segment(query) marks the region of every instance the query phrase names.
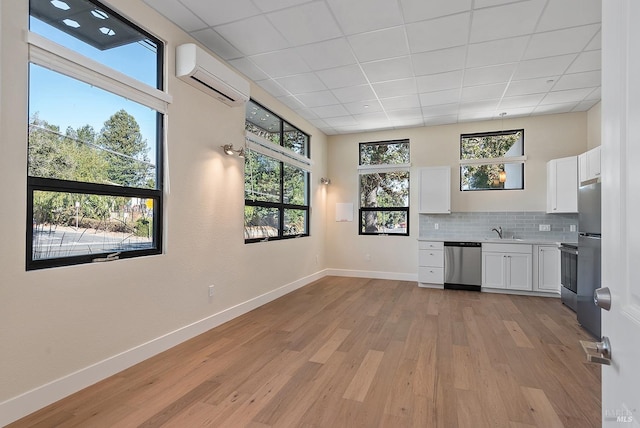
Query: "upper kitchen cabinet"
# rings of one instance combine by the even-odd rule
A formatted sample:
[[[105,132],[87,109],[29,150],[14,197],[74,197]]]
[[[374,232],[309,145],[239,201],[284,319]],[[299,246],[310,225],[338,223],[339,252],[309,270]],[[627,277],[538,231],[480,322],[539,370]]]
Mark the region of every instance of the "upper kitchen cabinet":
[[[578,191],[578,160],[576,155],[569,157],[551,160],[547,164],[547,213],[578,213],[577,197]]]
[[[600,176],[601,152],[601,147],[599,146],[584,153],[579,156],[579,179],[580,185],[584,184],[590,181],[598,179]]]
[[[451,211],[451,169],[447,166],[441,167],[426,167],[420,168],[420,184],[419,188],[420,190],[419,213],[432,214],[449,214]]]

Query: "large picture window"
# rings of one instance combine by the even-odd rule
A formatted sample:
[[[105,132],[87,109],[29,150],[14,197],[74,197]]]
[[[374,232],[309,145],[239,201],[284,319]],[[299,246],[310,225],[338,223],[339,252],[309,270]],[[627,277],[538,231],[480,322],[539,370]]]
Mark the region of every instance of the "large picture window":
[[[162,252],[162,143],[164,116],[170,98],[163,90],[163,43],[95,0],[30,0],[29,75],[28,171],[27,186],[27,270],[154,254]]]
[[[366,143],[361,143],[359,147],[359,181],[360,197],[359,220],[359,235],[394,235],[409,236],[409,163],[410,159],[409,140],[397,140]]]
[[[524,163],[526,159],[524,155],[524,129],[471,134],[462,134],[460,146],[460,187],[461,191],[487,190],[524,189]]]
[[[245,243],[305,236],[309,235],[309,172],[311,163],[309,157],[309,136],[251,99],[246,108],[246,124],[245,177]]]

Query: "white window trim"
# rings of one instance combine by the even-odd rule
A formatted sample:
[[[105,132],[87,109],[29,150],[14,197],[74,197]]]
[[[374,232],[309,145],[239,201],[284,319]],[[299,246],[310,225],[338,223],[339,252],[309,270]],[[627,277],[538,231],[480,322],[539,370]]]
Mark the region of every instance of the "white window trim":
[[[33,63],[105,90],[153,109],[161,113],[166,114],[168,110],[168,106],[172,101],[172,96],[165,92],[150,86],[94,60],[86,57],[72,50],[58,44],[34,32],[28,31],[26,35],[26,40],[29,45],[29,61]]]
[[[361,175],[375,173],[383,173],[401,171],[410,171],[411,166],[410,162],[406,164],[391,164],[369,165],[358,165],[358,173]]]
[[[301,169],[307,172],[311,172],[313,163],[310,159],[295,152],[285,147],[276,144],[246,130],[245,135],[245,140],[247,149],[252,150]]]
[[[473,165],[483,165],[502,164],[525,163],[527,159],[526,155],[521,156],[513,157],[486,158],[470,159],[460,160],[460,166]]]

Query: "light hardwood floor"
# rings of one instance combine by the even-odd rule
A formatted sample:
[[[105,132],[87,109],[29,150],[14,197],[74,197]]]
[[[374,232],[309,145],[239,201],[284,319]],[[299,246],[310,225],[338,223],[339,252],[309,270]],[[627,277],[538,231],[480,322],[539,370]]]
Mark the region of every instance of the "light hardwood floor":
[[[410,282],[334,277],[326,277],[39,411],[9,426],[14,427],[346,427],[580,427],[600,427],[600,367],[586,363],[578,341],[590,338],[577,323],[575,315],[555,299],[420,288]]]

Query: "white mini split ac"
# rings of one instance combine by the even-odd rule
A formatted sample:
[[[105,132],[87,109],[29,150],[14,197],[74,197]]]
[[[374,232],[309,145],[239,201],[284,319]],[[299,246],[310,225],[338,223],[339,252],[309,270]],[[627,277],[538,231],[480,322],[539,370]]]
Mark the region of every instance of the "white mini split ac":
[[[195,44],[190,43],[181,45],[176,48],[176,76],[197,88],[230,106],[241,106],[249,100],[250,87],[249,82],[220,61]]]

